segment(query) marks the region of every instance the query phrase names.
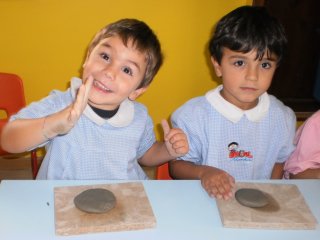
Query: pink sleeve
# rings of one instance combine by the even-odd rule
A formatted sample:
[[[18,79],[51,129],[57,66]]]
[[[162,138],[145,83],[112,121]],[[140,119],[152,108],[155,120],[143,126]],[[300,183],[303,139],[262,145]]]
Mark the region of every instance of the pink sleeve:
[[[286,162],[284,168],[285,172],[289,173],[296,174],[310,168],[312,169],[316,168],[320,168],[320,111],[318,111],[307,120],[304,125],[303,125],[297,130],[295,141],[297,141],[296,148],[290,157]]]

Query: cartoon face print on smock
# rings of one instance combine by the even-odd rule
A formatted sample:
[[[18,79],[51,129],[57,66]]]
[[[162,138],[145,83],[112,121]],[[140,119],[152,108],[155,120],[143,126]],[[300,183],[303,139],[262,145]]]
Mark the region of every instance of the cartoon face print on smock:
[[[239,149],[239,144],[236,142],[232,142],[228,145],[229,155],[229,160],[236,161],[252,161],[253,157],[250,151],[245,150],[241,149]]]

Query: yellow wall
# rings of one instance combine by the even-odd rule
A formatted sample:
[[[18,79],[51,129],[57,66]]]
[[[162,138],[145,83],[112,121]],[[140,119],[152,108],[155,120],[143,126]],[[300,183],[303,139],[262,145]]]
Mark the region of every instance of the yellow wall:
[[[165,57],[164,65],[145,94],[138,99],[148,107],[155,124],[159,123],[162,118],[168,118],[174,110],[188,99],[203,94],[208,90],[216,86],[218,80],[214,75],[208,63],[206,56],[206,45],[214,24],[222,16],[236,7],[253,3],[249,0],[138,0],[134,1],[130,0],[115,1],[103,0],[0,0],[0,27],[1,31],[0,44],[0,71],[16,73],[22,77],[24,81],[27,103],[41,99],[53,89],[65,90],[71,76],[79,76],[79,68],[81,67],[86,48],[95,33],[106,24],[122,18],[137,18],[146,22],[152,27],[160,39]]]

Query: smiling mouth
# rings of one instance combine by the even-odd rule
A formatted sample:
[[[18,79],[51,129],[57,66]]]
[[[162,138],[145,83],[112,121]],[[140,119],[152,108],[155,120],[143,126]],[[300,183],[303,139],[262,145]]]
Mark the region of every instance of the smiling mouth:
[[[108,93],[114,92],[112,90],[108,88],[99,81],[98,80],[94,80],[93,82],[93,86],[101,91]]]

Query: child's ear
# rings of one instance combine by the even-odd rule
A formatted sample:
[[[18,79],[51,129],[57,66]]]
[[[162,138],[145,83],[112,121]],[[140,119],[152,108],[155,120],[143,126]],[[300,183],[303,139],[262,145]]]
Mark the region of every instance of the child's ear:
[[[134,100],[144,93],[147,89],[147,87],[141,87],[143,88],[139,88],[135,90],[130,94],[128,98],[133,101]]]
[[[213,57],[211,57],[211,61],[213,65],[215,72],[217,76],[218,77],[222,77],[222,72],[221,67],[217,60]]]

